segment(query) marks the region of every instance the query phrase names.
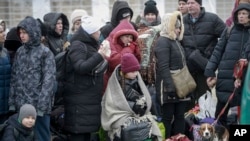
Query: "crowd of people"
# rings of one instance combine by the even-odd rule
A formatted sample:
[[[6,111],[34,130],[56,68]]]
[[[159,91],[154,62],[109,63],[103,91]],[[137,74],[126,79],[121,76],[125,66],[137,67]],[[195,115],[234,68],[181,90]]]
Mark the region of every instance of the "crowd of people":
[[[69,141],[90,141],[93,133],[104,130],[105,140],[116,141],[125,141],[129,140],[142,141],[146,140],[161,141],[174,135],[186,133],[184,114],[196,106],[200,97],[205,93],[215,88],[217,101],[214,118],[218,118],[219,123],[228,128],[227,117],[230,107],[241,106],[241,95],[244,82],[244,72],[242,78],[234,78],[234,65],[241,59],[250,60],[250,0],[236,0],[230,17],[225,22],[217,15],[206,11],[202,4],[202,0],[178,0],[178,7],[175,11],[161,15],[157,8],[157,1],[147,0],[142,14],[137,17],[136,22],[132,21],[133,11],[128,2],[119,0],[113,3],[110,22],[102,25],[99,20],[89,14],[83,9],[75,9],[69,18],[63,12],[50,12],[44,15],[43,20],[28,16],[21,20],[17,26],[8,29],[4,20],[0,20],[0,117],[0,125],[6,121],[8,125],[4,130],[3,141],[16,141],[20,139],[26,141],[50,141],[54,133],[51,132],[51,115],[59,107],[63,109],[63,132]],[[176,88],[177,84],[172,80],[172,73],[181,70],[185,65],[197,84],[196,89],[184,97],[179,97]],[[64,80],[57,80],[56,73],[57,71],[55,57],[63,51],[67,51],[65,62],[66,64]],[[162,122],[165,128],[165,132],[163,136],[156,122]],[[104,61],[108,62],[105,70],[95,71]],[[235,95],[227,106],[230,95],[234,91]],[[226,109],[221,115],[221,112],[226,105]],[[202,58],[196,57],[198,52]],[[141,130],[134,131],[135,127]]]

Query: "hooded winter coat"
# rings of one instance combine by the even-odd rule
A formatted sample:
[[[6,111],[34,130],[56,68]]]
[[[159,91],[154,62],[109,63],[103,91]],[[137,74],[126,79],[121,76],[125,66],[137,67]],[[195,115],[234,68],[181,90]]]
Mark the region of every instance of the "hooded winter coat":
[[[54,94],[53,90],[55,82],[55,74],[56,72],[54,56],[52,52],[46,47],[41,44],[41,32],[36,20],[32,17],[27,17],[19,23],[17,27],[17,31],[19,32],[19,29],[24,29],[28,33],[29,37],[29,41],[25,43],[17,50],[12,68],[10,88],[9,101],[10,110],[18,110],[23,104],[28,103],[33,105],[37,109],[38,113],[50,114],[51,110],[53,104]]]
[[[105,59],[97,52],[99,47],[99,43],[80,26],[76,33],[72,36],[71,43],[67,57],[68,64],[70,64],[70,73],[67,74],[66,79],[65,86],[65,90],[63,94],[65,109],[65,129],[71,133],[76,133],[74,134],[83,133],[87,133],[94,132],[98,131],[101,124],[100,118],[101,112],[101,102],[103,86],[103,72],[99,73],[93,73],[92,70],[100,63]]]
[[[169,94],[173,94],[176,98],[175,102],[178,102],[179,100],[178,96],[176,94],[175,86],[172,79],[170,71],[175,70],[181,69],[183,68],[185,63],[186,63],[185,58],[183,47],[180,45],[180,41],[183,37],[184,29],[183,21],[181,13],[179,11],[175,11],[174,13],[164,15],[162,19],[162,29],[154,50],[156,59],[156,90],[157,96],[163,106],[164,103],[170,102],[174,102],[168,99]],[[175,30],[175,26],[177,19],[180,20],[181,26],[180,30],[181,28],[180,35],[178,36],[176,35]],[[185,99],[180,99],[183,100],[187,100],[191,98],[183,98]],[[164,93],[160,92],[164,89]]]
[[[111,21],[105,25],[100,29],[101,33],[101,35],[102,35],[104,39],[106,39],[114,28],[118,25],[120,21],[118,19],[118,15],[119,11],[126,8],[130,10],[131,18],[132,20],[133,16],[133,12],[131,8],[129,7],[128,2],[124,1],[115,1],[113,5],[111,17]],[[136,30],[136,26],[135,24],[131,22],[131,23],[134,27]]]
[[[223,103],[225,104],[233,91],[234,87],[234,79],[233,74],[234,66],[239,59],[247,57],[245,52],[248,47],[249,49],[249,44],[245,44],[250,41],[249,40],[250,36],[250,26],[245,26],[241,24],[238,23],[238,18],[237,14],[239,10],[245,9],[249,11],[250,11],[250,4],[240,4],[234,13],[234,26],[231,30],[231,31],[229,36],[227,40],[227,29],[225,29],[221,36],[220,40],[219,40],[209,61],[204,72],[205,76],[210,77],[215,77],[216,75],[216,70],[218,69],[216,88],[216,94],[218,101],[218,102]],[[240,95],[241,91],[238,91],[236,95],[233,99],[231,104],[233,104],[231,106],[239,105],[241,96]]]
[[[69,22],[66,15],[62,13],[58,13],[52,12],[51,13],[47,13],[43,18],[44,22],[44,26],[45,25],[47,29],[47,33],[46,38],[47,42],[45,43],[50,49],[53,53],[55,57],[58,53],[59,53],[63,51],[63,49],[64,45],[67,40],[67,36],[69,31]],[[63,26],[63,30],[61,35],[60,35],[56,32],[55,32],[57,21],[60,17],[62,20]]]
[[[107,71],[105,73],[105,79],[104,77],[105,83],[105,87],[107,83],[109,78],[116,67],[116,66],[120,64],[121,60],[121,56],[125,53],[131,53],[135,55],[139,62],[141,61],[141,58],[138,46],[136,42],[137,38],[138,38],[138,34],[137,32],[130,23],[130,22],[126,20],[122,20],[118,26],[112,31],[107,39],[109,41],[111,50],[111,54],[109,58],[108,59],[108,63],[109,63]],[[120,35],[121,37],[123,35],[133,35],[133,41],[131,42],[129,46],[125,46],[120,39]]]

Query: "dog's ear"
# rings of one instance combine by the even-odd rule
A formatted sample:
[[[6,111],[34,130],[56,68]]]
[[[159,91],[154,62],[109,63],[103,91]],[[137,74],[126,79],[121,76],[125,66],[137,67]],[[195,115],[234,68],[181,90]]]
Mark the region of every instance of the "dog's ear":
[[[199,129],[198,127],[198,134],[201,136],[203,136],[203,128],[202,130],[203,125],[200,125]]]

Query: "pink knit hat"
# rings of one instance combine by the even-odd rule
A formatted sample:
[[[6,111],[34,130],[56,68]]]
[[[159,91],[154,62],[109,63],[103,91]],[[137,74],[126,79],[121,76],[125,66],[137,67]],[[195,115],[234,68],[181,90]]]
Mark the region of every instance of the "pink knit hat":
[[[134,55],[135,54],[127,53],[126,53],[122,56],[121,61],[121,71],[124,73],[132,72],[140,70],[140,65],[138,61]]]

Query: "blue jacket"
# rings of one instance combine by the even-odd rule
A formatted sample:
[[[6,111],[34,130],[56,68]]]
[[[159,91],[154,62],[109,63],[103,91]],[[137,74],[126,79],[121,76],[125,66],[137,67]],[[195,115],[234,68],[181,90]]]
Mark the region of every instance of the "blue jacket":
[[[11,70],[10,59],[9,55],[6,49],[2,47],[0,47],[1,51],[0,52],[0,115],[5,114],[8,112],[8,101],[10,85],[10,78]]]

